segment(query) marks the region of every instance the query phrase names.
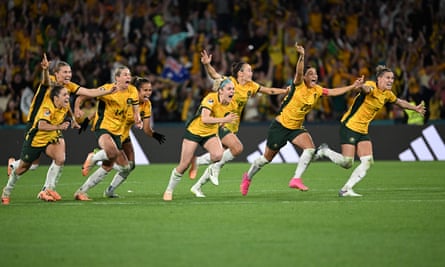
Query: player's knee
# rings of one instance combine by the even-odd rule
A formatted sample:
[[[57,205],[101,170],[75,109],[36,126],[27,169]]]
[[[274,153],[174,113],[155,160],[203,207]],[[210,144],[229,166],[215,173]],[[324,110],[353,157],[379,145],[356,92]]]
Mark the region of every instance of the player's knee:
[[[307,155],[308,157],[313,158],[313,157],[315,153],[315,148],[307,148],[303,150],[303,154]]]
[[[255,160],[254,163],[256,165],[260,168],[269,163],[269,161],[263,156],[261,156]]]
[[[361,164],[363,164],[366,170],[369,169],[374,162],[373,157],[374,156],[370,155],[368,156],[364,156],[360,158],[361,162]]]
[[[343,162],[339,165],[342,167],[346,169],[348,169],[352,167],[354,162],[354,159],[351,157],[345,157]]]
[[[232,148],[231,146],[230,150],[233,156],[235,157],[239,155],[243,152],[243,145],[241,144],[239,144],[235,146]]]

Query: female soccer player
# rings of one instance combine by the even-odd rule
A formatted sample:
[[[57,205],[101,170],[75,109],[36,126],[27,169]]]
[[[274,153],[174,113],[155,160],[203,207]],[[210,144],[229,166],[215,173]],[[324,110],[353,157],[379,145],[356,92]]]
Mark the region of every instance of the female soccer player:
[[[54,161],[50,167],[47,176],[44,189],[38,194],[38,198],[45,201],[56,201],[61,199],[60,195],[54,191],[57,182],[61,174],[61,171],[65,162],[65,145],[61,131],[66,130],[70,127],[70,122],[65,120],[65,118],[69,112],[69,95],[68,91],[65,87],[56,85],[49,90],[49,98],[44,98],[38,111],[35,115],[34,122],[27,130],[22,148],[20,159],[15,162],[11,162],[8,168],[9,178],[6,186],[4,187],[2,195],[2,204],[7,206],[10,202],[10,195],[16,183],[19,179],[30,167],[33,161],[39,157],[42,151]],[[39,90],[46,90],[46,85],[39,87]]]
[[[139,107],[141,119],[143,120],[143,130],[146,135],[152,137],[157,140],[160,144],[164,143],[166,139],[164,135],[154,131],[151,126],[150,120],[152,112],[151,107],[150,97],[152,93],[152,83],[147,78],[135,77],[132,83],[138,90],[139,100],[140,105]],[[133,109],[129,109],[129,113],[127,115],[127,121],[121,138],[123,150],[129,161],[130,167],[130,171],[134,170],[135,166],[135,155],[132,143],[130,137],[130,130],[134,123]],[[113,192],[127,179],[129,173],[123,172],[117,172],[110,184],[104,192],[104,196],[110,198],[115,198],[120,196]]]
[[[237,113],[237,103],[233,100],[235,92],[234,85],[231,79],[226,78],[220,84],[216,92],[209,93],[202,101],[195,115],[187,124],[187,128],[183,138],[181,156],[179,165],[174,168],[171,173],[169,183],[163,196],[164,201],[171,201],[173,198],[173,192],[185,172],[189,166],[193,158],[198,145],[200,145],[209,152],[211,162],[219,161],[223,155],[224,151],[217,133],[219,124],[232,123],[239,119]],[[192,192],[196,194],[203,195],[199,192]]]
[[[359,86],[363,83],[363,78],[357,79],[354,84],[349,86],[331,89],[323,88],[317,84],[318,76],[315,68],[309,67],[303,75],[304,67],[304,48],[296,43],[295,45],[299,56],[296,67],[296,73],[290,91],[283,101],[280,111],[269,128],[266,148],[264,154],[253,161],[247,173],[244,173],[240,188],[242,195],[247,195],[250,184],[253,177],[262,167],[270,162],[279,151],[288,141],[303,150],[293,178],[289,181],[289,187],[304,191],[309,190],[303,183],[301,177],[311,161],[315,152],[315,147],[311,137],[303,125],[305,117],[317,102],[321,95],[334,96],[343,94],[350,90]]]
[[[344,168],[348,169],[352,167],[356,151],[361,163],[353,171],[349,179],[339,192],[339,197],[347,197],[345,196],[358,197],[362,195],[353,192],[353,187],[364,178],[373,161],[372,142],[368,134],[368,129],[370,123],[378,112],[387,102],[396,104],[402,108],[412,110],[419,113],[423,116],[425,113],[425,108],[422,103],[416,106],[411,104],[404,100],[397,98],[391,90],[394,80],[394,74],[392,70],[385,66],[379,65],[376,69],[376,73],[377,81],[367,81],[360,87],[361,91],[355,98],[348,110],[341,119],[340,136],[342,155],[328,148],[327,144],[322,144],[319,148],[316,155],[317,158],[325,156],[329,158],[334,163]]]
[[[248,98],[257,94],[258,92],[270,95],[286,94],[288,91],[287,89],[267,87],[261,85],[252,80],[252,76],[253,74],[251,65],[244,62],[240,62],[232,64],[232,76],[229,77],[235,86],[235,91],[234,100],[237,104],[236,114],[238,115],[238,119],[232,123],[226,124],[222,127],[219,128],[219,136],[221,139],[223,145],[226,149],[221,160],[211,165],[209,169],[211,181],[217,184],[220,170],[225,163],[232,160],[243,151],[243,146],[237,135],[240,122],[240,117],[246,105]],[[210,77],[215,80],[220,80],[226,77],[216,72],[211,65],[212,55],[209,55],[205,49],[201,53],[201,61]],[[210,158],[208,153],[194,159],[190,168],[189,175],[191,179],[195,179],[197,172],[198,165],[210,164]]]
[[[130,167],[127,156],[122,150],[121,136],[125,128],[124,126],[129,109],[133,109],[133,113],[135,124],[138,128],[142,129],[142,122],[139,111],[139,96],[136,88],[130,84],[131,80],[131,74],[129,69],[124,66],[118,66],[114,73],[115,83],[111,83],[103,85],[104,90],[110,90],[115,87],[117,92],[109,95],[98,97],[98,105],[92,128],[96,136],[100,150],[96,153],[93,152],[89,153],[83,165],[82,172],[82,176],[87,176],[91,168],[99,161],[103,162],[102,166],[88,178],[82,186],[75,192],[74,197],[77,200],[86,201],[91,200],[88,196],[86,192],[102,180],[115,165],[118,170],[126,175],[130,172]]]
[[[53,71],[54,75],[49,75],[49,80],[50,86],[58,85],[63,86],[68,90],[69,94],[73,94],[79,96],[96,97],[108,94],[113,93],[113,90],[105,90],[101,88],[88,89],[77,84],[71,81],[72,73],[71,66],[67,63],[63,61],[56,61]],[[29,113],[27,120],[27,129],[33,125],[35,117],[44,98],[50,94],[49,90],[37,90],[37,92],[33,98],[30,108]],[[74,108],[75,117],[78,118],[82,116],[82,111],[79,105],[75,105]],[[29,169],[33,170],[37,168],[39,163],[38,157],[33,163]],[[73,117],[72,124],[73,122],[72,128],[78,128],[80,127],[77,123],[75,118]],[[49,70],[49,63],[45,53],[42,62],[45,61],[48,66],[45,71]],[[71,108],[69,111],[71,115]]]

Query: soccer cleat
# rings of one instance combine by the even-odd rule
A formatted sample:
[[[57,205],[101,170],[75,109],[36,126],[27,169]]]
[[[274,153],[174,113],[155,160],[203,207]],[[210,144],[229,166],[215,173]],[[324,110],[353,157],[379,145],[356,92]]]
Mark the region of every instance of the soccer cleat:
[[[246,196],[248,192],[251,181],[251,180],[248,179],[248,177],[247,173],[244,173],[243,176],[242,181],[240,185],[240,190],[243,196]]]
[[[75,200],[84,201],[91,201],[92,199],[88,197],[89,196],[85,193],[81,192],[76,192],[74,196]]]
[[[57,201],[46,191],[48,190],[42,190],[44,191],[40,191],[37,197],[39,199],[43,201],[52,202]]]
[[[190,179],[194,179],[196,178],[198,169],[197,158],[198,157],[194,156],[191,162],[189,172],[189,177]]]
[[[173,197],[173,192],[171,191],[165,191],[163,195],[163,200],[166,201],[172,201]]]
[[[360,194],[355,193],[352,189],[348,189],[350,190],[340,190],[338,194],[340,198],[341,197],[348,197],[346,196],[353,197],[362,197],[362,195]]]
[[[192,186],[190,190],[195,196],[199,198],[203,198],[206,197],[202,191],[200,186],[199,185],[196,185]]]
[[[10,176],[12,172],[14,167],[13,163],[15,162],[15,158],[11,157],[8,160],[7,172],[8,176]]]
[[[289,187],[297,189],[301,191],[308,191],[309,188],[302,183],[302,179],[300,178],[292,178],[289,183]]]
[[[313,160],[317,160],[323,158],[325,155],[325,150],[329,148],[327,144],[326,143],[322,143],[316,150],[316,151],[313,157]]]
[[[221,168],[221,167],[218,166],[214,164],[213,164],[209,166],[209,171],[210,177],[209,175],[210,180],[213,184],[217,186],[219,185],[219,181],[218,179]]]
[[[2,205],[9,205],[10,203],[10,197],[8,196],[3,196],[2,195],[1,200]]]
[[[94,156],[94,152],[90,152],[87,156],[87,157],[84,163],[83,162],[82,170],[82,174],[83,176],[87,176],[90,170],[94,164],[93,160],[92,162],[92,157]]]
[[[45,190],[47,193],[48,194],[53,197],[55,201],[59,201],[63,198],[54,190],[48,189]]]
[[[110,186],[111,187],[110,185],[104,192],[104,197],[111,198],[117,198],[121,197],[119,195],[114,193],[114,191],[110,190]]]

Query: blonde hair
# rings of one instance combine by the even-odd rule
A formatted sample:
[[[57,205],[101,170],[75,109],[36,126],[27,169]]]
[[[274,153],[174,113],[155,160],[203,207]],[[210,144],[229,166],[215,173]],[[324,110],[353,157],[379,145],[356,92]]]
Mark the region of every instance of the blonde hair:
[[[380,77],[381,76],[385,73],[388,72],[393,72],[390,68],[384,65],[378,65],[376,68],[376,77]]]

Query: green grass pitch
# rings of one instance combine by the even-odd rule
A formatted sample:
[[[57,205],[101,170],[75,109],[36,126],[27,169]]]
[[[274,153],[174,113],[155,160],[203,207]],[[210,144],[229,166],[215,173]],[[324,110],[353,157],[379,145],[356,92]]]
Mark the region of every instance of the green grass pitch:
[[[445,162],[415,162],[409,163],[378,161],[369,170],[367,177],[354,189],[365,196],[358,198],[339,198],[336,193],[346,181],[352,170],[345,170],[328,162],[315,162],[305,171],[304,182],[311,190],[302,192],[288,188],[288,182],[295,170],[295,164],[271,164],[266,166],[254,178],[247,196],[241,196],[239,189],[242,174],[250,166],[246,163],[229,163],[221,170],[219,187],[208,184],[203,187],[206,198],[196,198],[188,191],[194,182],[185,174],[174,194],[174,201],[166,203],[161,199],[174,164],[156,164],[138,167],[117,191],[122,197],[118,199],[104,199],[102,193],[111,180],[113,173],[89,192],[92,202],[73,201],[73,193],[86,179],[80,175],[80,166],[66,166],[57,189],[64,199],[55,203],[46,203],[36,199],[44,180],[48,166],[40,166],[37,170],[28,172],[21,178],[12,194],[10,206],[0,206],[0,266],[241,266],[445,266]],[[1,166],[0,171],[4,174],[1,180],[2,188],[6,182],[6,166]]]

